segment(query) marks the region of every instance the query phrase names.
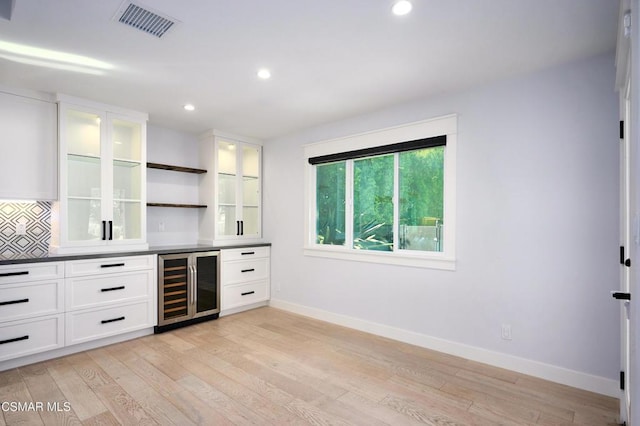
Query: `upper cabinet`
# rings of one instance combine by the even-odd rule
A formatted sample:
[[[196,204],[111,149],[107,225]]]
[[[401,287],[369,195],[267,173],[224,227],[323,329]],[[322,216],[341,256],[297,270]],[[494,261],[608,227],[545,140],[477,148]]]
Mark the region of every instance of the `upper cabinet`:
[[[58,174],[56,130],[57,126],[57,106],[52,100],[29,93],[11,93],[0,90],[0,129],[2,129],[3,147],[0,159],[0,201],[9,199],[36,200],[54,200],[58,198],[57,178]]]
[[[65,98],[59,102],[59,120],[60,182],[59,187],[60,201],[53,204],[51,251],[57,253],[73,253],[78,252],[134,250],[147,248],[146,231],[146,114],[138,113],[95,104],[87,106],[79,102],[70,103]]]
[[[209,169],[208,177],[203,178],[200,187],[200,202],[209,206],[201,217],[199,242],[204,244],[221,243],[225,241],[252,240],[259,240],[261,236],[261,159],[262,147],[258,142],[224,134],[214,131],[202,136],[200,150],[201,167]]]

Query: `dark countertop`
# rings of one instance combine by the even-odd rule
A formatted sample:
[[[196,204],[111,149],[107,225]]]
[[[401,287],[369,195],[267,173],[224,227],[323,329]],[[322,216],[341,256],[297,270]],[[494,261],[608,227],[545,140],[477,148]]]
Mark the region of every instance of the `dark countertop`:
[[[247,248],[253,247],[270,246],[270,243],[258,243],[256,244],[241,244],[225,246],[212,246],[195,244],[160,246],[152,246],[145,250],[114,252],[105,253],[61,254],[46,254],[42,256],[37,256],[26,254],[19,254],[8,256],[4,256],[0,255],[0,266],[4,265],[45,262],[67,261],[73,260],[103,258],[129,256],[157,254],[167,254],[193,252],[215,251],[222,249]]]

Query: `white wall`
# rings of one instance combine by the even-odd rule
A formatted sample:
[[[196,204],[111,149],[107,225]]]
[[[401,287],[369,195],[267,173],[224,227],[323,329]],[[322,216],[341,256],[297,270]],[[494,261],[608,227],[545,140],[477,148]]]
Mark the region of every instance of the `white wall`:
[[[618,112],[613,55],[606,55],[459,93],[423,100],[313,129],[264,144],[264,206],[265,240],[272,242],[272,280],[274,305],[350,320],[355,324],[370,324],[372,330],[389,329],[425,337],[424,342],[445,341],[444,348],[496,364],[512,359],[514,368],[551,379],[566,370],[568,376],[556,380],[614,395],[619,365],[619,306],[608,293],[618,285]],[[333,260],[303,256],[303,144],[449,114],[458,113],[457,270],[453,272]],[[513,341],[501,340],[502,323],[512,324]]]
[[[147,227],[148,241],[151,246],[159,246],[181,244],[196,244],[198,237],[198,221],[199,213],[198,209],[155,207],[147,207]],[[148,162],[198,168],[198,138],[194,135],[152,125],[147,126],[147,138]],[[147,197],[149,202],[199,204],[198,195],[199,175],[189,173],[152,169],[147,169]],[[164,230],[160,231],[162,225]]]

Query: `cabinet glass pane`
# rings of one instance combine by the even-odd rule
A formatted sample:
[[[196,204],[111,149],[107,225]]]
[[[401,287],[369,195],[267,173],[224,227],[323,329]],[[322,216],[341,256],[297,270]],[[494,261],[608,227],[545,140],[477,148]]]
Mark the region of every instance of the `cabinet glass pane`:
[[[260,195],[259,190],[259,179],[252,177],[244,177],[243,180],[243,205],[257,207],[259,204]]]
[[[101,200],[79,199],[70,198],[68,201],[68,212],[67,219],[68,237],[69,241],[79,241],[100,240],[102,236]]]
[[[236,208],[235,206],[223,205],[219,205],[218,210],[217,235],[224,236],[237,235]]]
[[[141,200],[141,173],[142,167],[140,163],[114,160],[113,165],[113,176],[114,180],[113,185],[113,196],[114,200]]]
[[[187,257],[176,259],[163,259],[162,264],[162,268],[159,272],[160,276],[160,299],[162,304],[160,308],[161,316],[161,321],[179,317],[184,317],[188,315],[188,298]]]
[[[140,161],[141,157],[142,128],[141,124],[118,119],[112,119],[112,132],[113,154],[115,159]]]
[[[236,178],[234,175],[218,174],[218,199],[219,203],[224,204],[236,204]]]
[[[85,112],[70,110],[66,110],[66,132],[64,136],[67,144],[67,152],[70,154],[95,157],[100,157],[101,152],[100,141],[100,133],[101,119],[99,115]]]
[[[259,235],[259,207],[243,206],[243,235]]]
[[[217,266],[217,256],[198,256],[196,259],[196,266],[197,276],[196,285],[197,289],[196,300],[196,313],[198,313],[218,308],[217,279],[218,275]]]
[[[67,155],[67,192],[69,197],[86,197],[101,198],[101,164],[99,158],[74,155]]]
[[[243,176],[259,177],[260,154],[259,148],[251,146],[243,146],[242,168]]]
[[[222,174],[233,175],[237,175],[236,164],[237,146],[233,143],[223,141],[219,141],[218,146],[218,173]]]
[[[114,201],[113,220],[113,240],[117,240],[140,239],[142,234],[141,229],[141,202]]]

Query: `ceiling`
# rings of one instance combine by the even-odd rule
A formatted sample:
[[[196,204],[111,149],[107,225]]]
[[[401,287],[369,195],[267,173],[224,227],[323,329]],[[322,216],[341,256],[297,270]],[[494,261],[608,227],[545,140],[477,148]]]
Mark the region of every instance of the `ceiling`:
[[[180,21],[160,39],[113,20],[123,0],[16,0],[10,19],[0,19],[0,41],[85,56],[111,65],[110,69],[92,68],[90,72],[54,68],[61,66],[56,58],[35,64],[21,53],[0,52],[0,85],[67,94],[149,113],[151,124],[194,133],[215,129],[266,140],[322,124],[363,114],[398,104],[459,90],[614,50],[616,40],[618,1],[602,0],[413,0],[413,12],[403,17],[391,14],[392,0],[141,0],[134,3]],[[261,81],[255,74],[260,67],[270,68],[273,77]],[[197,109],[191,113],[183,110],[184,103],[193,103]],[[0,6],[10,4],[12,0],[0,0]]]

